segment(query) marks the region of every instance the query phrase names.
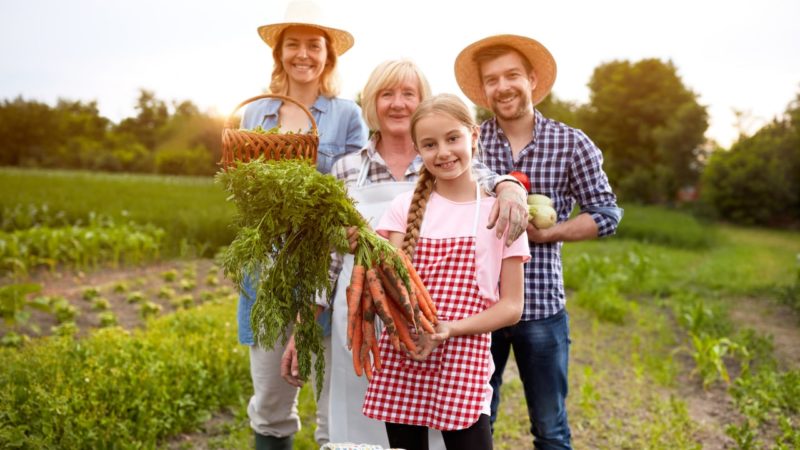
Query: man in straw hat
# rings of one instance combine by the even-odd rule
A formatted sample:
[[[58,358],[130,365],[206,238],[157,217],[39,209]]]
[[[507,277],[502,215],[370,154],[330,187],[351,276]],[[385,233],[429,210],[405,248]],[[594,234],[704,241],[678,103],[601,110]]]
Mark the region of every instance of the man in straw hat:
[[[492,353],[496,368],[491,381],[494,390],[491,408],[492,424],[498,410],[503,372],[512,346],[524,389],[536,449],[571,449],[571,437],[566,410],[569,331],[560,252],[563,243],[614,235],[622,215],[602,167],[602,153],[584,133],[543,116],[534,107],[549,94],[556,77],[556,63],[549,51],[535,39],[514,35],[497,35],[482,39],[467,46],[455,59],[455,72],[457,81],[464,94],[477,105],[491,109],[495,116],[481,124],[482,161],[499,175],[518,170],[527,175],[531,184],[531,193],[546,195],[553,200],[559,223],[549,229],[538,229],[530,223],[527,230],[532,258],[525,268],[525,305],[521,321],[517,324],[494,332],[492,338]],[[580,205],[581,213],[569,219],[574,204]]]
[[[272,50],[274,64],[268,93],[285,96],[304,106],[312,115],[317,126],[319,137],[317,168],[321,173],[329,173],[335,159],[349,152],[360,150],[367,142],[367,129],[362,120],[360,108],[352,100],[339,98],[336,74],[337,58],[353,46],[354,40],[350,33],[327,25],[320,8],[313,2],[306,0],[297,0],[289,3],[283,21],[258,27],[258,35]],[[248,404],[248,413],[251,427],[254,431],[256,448],[268,450],[287,450],[293,448],[293,437],[300,427],[297,405],[298,388],[288,385],[281,376],[281,359],[286,347],[278,343],[274,348],[263,348],[256,344],[251,322],[251,311],[256,297],[255,280],[251,276],[246,281],[239,299],[238,313],[239,341],[250,348],[250,366],[254,392]],[[310,121],[304,110],[295,103],[271,97],[251,102],[244,112],[241,127],[249,130],[258,126],[268,129],[278,126],[283,130],[296,131],[309,129]],[[319,395],[315,439],[320,446],[329,440],[328,426],[329,370],[326,370],[323,390]],[[321,298],[318,302],[319,320],[325,332],[325,363],[330,368],[330,316],[327,299]]]

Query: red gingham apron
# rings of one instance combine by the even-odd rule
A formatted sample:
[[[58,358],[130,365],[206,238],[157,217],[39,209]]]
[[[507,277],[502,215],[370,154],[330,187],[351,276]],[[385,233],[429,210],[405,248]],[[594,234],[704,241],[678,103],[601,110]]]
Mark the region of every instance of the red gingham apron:
[[[444,431],[466,429],[478,420],[489,390],[490,364],[490,333],[451,338],[435,349],[425,361],[417,362],[394,350],[385,331],[379,341],[382,369],[374,375],[366,393],[363,413],[368,417],[387,422],[423,426]],[[475,219],[471,236],[436,239],[420,237],[414,257],[414,265],[436,304],[439,320],[454,321],[479,313],[487,307],[479,292],[476,268],[476,233],[480,208],[480,195],[477,191]]]

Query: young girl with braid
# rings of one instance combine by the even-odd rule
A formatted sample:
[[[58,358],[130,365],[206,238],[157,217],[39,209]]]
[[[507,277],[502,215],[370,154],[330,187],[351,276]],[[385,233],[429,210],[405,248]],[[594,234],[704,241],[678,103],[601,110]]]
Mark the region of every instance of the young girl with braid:
[[[441,430],[447,449],[492,449],[489,420],[491,392],[489,381],[494,369],[490,352],[491,331],[517,323],[523,308],[523,264],[531,257],[524,235],[508,247],[484,226],[495,199],[485,195],[479,187],[471,168],[477,149],[479,131],[466,105],[455,95],[442,94],[422,101],[411,118],[412,141],[424,162],[414,192],[397,196],[376,230],[412,257],[414,266],[429,291],[438,311],[436,334],[417,336],[417,353],[402,353],[395,350],[384,332],[379,342],[382,366],[374,375],[366,394],[363,412],[367,417],[384,421],[391,447],[428,450],[428,427]]]

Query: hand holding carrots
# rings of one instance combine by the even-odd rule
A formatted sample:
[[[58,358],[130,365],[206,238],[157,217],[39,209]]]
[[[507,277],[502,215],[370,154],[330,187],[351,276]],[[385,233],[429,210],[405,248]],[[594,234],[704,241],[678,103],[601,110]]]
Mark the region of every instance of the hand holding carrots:
[[[436,333],[420,333],[415,336],[415,341],[417,349],[416,352],[410,353],[411,359],[418,361],[424,361],[436,348],[447,340],[451,336],[449,323],[447,322],[440,321],[436,327]]]
[[[422,360],[443,340],[441,332],[434,327],[438,322],[435,305],[410,260],[402,251],[391,247],[365,256],[358,247],[356,251],[356,261],[347,291],[348,319],[348,345],[352,352],[355,372],[359,377],[363,373],[371,380],[373,370],[380,370],[381,365],[374,325],[375,316],[379,317],[393,346],[397,351],[406,352],[413,359],[421,351],[417,342],[424,342]],[[420,341],[420,336],[434,335],[439,342]],[[444,336],[449,335],[447,326],[443,325]]]

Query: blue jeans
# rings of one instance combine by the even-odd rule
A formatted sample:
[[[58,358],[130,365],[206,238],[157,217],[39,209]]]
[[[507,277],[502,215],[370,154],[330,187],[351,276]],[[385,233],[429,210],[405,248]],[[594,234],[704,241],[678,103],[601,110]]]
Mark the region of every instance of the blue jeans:
[[[565,401],[568,389],[569,320],[566,310],[562,309],[557,314],[541,320],[525,321],[493,332],[491,350],[496,368],[491,378],[493,393],[491,404],[491,424],[495,422],[500,401],[500,391],[503,373],[512,347],[524,389],[535,449],[571,449],[571,435],[568,423]]]

